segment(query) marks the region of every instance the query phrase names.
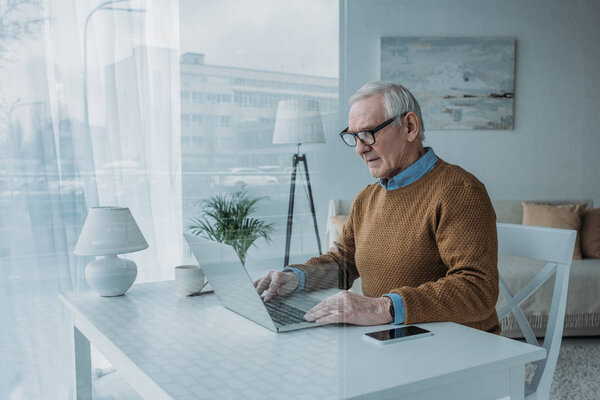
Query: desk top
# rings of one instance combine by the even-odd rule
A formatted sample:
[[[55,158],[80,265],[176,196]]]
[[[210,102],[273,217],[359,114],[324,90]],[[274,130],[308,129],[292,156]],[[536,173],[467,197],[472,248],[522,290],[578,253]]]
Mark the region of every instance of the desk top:
[[[544,349],[452,323],[417,324],[433,332],[430,337],[383,345],[370,343],[363,339],[363,333],[384,329],[392,325],[370,327],[331,325],[283,333],[274,333],[222,307],[214,295],[178,298],[174,281],[134,285],[124,296],[107,298],[90,291],[65,293],[59,296],[72,313],[74,324],[124,375],[144,397],[187,399],[220,398],[345,398],[380,392],[402,386],[402,393],[411,393],[423,388],[451,382],[458,374],[476,374],[495,369],[499,370],[545,358]]]

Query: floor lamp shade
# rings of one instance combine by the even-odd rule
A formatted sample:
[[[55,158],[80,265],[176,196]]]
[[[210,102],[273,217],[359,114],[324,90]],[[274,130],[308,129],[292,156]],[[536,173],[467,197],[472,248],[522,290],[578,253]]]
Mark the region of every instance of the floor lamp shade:
[[[278,103],[273,139],[273,144],[321,143],[325,142],[322,119],[319,107],[319,101],[312,99],[295,99],[293,100],[283,100]]]
[[[137,267],[133,261],[119,258],[117,254],[129,253],[149,248],[147,243],[128,208],[118,207],[93,207],[89,211],[74,251],[75,255],[94,256],[106,256],[90,263],[86,266],[85,273],[86,279],[92,288],[103,296],[118,296],[124,294],[134,282],[137,275]]]

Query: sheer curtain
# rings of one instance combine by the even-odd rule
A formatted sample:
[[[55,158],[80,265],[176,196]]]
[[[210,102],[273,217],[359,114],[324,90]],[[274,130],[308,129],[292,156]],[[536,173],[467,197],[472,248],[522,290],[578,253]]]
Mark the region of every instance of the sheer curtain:
[[[100,205],[128,206],[150,246],[147,250],[126,255],[138,264],[138,282],[171,279],[173,265],[180,263],[183,254],[182,243],[179,75],[179,11],[177,2],[148,1],[34,0],[0,0],[0,153],[0,347],[2,358],[0,369],[0,399],[70,399],[70,361],[65,351],[68,341],[64,329],[64,316],[57,301],[57,292],[87,288],[82,269],[91,258],[74,257],[72,252],[89,207]]]

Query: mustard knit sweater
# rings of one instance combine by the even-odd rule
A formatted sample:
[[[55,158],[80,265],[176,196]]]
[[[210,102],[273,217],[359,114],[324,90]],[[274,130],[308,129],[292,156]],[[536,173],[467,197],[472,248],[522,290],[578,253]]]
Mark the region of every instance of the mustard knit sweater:
[[[361,191],[354,200],[348,222],[344,226],[335,250],[309,260],[305,264],[291,265],[304,271],[306,278],[305,290],[336,286],[347,290],[356,278],[361,277],[363,294],[370,297],[378,297],[386,293],[397,293],[402,296],[405,306],[405,324],[439,321],[451,321],[493,333],[500,333],[500,324],[495,310],[498,294],[497,246],[496,217],[484,185],[472,175],[461,168],[439,159],[434,168],[419,180],[402,188],[387,191],[377,183],[371,184]],[[335,274],[337,282],[331,282],[332,267],[340,272]]]

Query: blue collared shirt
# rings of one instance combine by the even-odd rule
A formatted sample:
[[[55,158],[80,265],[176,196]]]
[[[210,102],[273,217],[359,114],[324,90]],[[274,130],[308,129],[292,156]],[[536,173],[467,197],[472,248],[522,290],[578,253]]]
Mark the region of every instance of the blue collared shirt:
[[[425,147],[425,154],[414,163],[389,180],[382,178],[379,179],[379,184],[387,190],[392,190],[399,189],[417,181],[433,168],[439,159],[431,147]],[[402,297],[396,293],[388,293],[383,295],[390,298],[394,305],[395,314],[393,324],[402,324],[405,320],[405,307]],[[283,271],[292,271],[297,275],[299,282],[298,286],[296,290],[303,290],[305,286],[305,275],[303,271],[297,268],[287,267]]]
[[[414,163],[391,179],[379,178],[379,184],[387,190],[392,190],[404,187],[417,181],[433,168],[437,162],[438,158],[431,147],[425,147],[425,154]]]

